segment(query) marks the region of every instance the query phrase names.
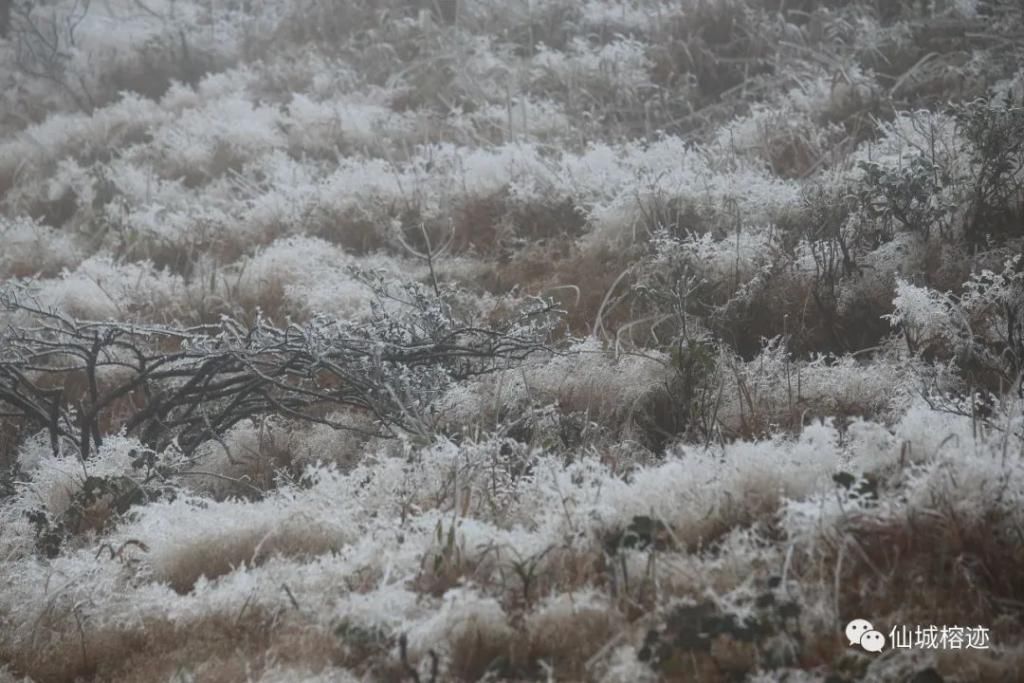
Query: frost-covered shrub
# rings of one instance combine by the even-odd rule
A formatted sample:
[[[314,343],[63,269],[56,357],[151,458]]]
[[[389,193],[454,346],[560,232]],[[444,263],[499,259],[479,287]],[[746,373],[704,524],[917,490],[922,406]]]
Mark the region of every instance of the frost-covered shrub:
[[[879,224],[884,234],[891,236],[896,228],[937,236],[944,240],[964,239],[973,244],[983,244],[992,234],[1017,235],[1022,186],[1020,137],[1024,128],[1024,117],[1018,109],[983,103],[974,103],[957,108],[954,116],[918,112],[904,113],[883,129],[886,137],[855,155],[861,172],[858,191],[863,219]]]
[[[119,521],[129,510],[163,499],[175,499],[179,487],[169,478],[181,468],[174,453],[156,453],[134,439],[117,436],[107,439],[90,460],[82,462],[48,452],[49,445],[40,433],[26,443],[19,457],[19,473],[28,480],[16,482],[17,492],[5,508],[4,517],[9,529],[3,541],[6,552],[22,554],[38,553],[49,558],[61,554],[64,544],[81,545],[81,534],[100,535]]]
[[[160,157],[168,174],[172,177],[184,177],[186,182],[197,183],[204,177],[215,177],[232,170],[239,170],[243,164],[262,152],[283,147],[286,140],[280,129],[281,113],[275,108],[255,105],[245,97],[221,97],[204,107],[187,111],[170,125],[164,126],[155,132],[153,142],[154,150]]]
[[[649,144],[627,144],[616,148],[598,144],[579,156],[569,156],[562,163],[561,175],[583,190],[581,205],[588,208],[596,239],[611,241],[636,234],[641,227],[651,230],[670,226],[645,224],[651,208],[673,198],[683,204],[708,205],[745,224],[769,224],[780,211],[798,200],[799,190],[796,184],[773,176],[757,165],[729,156],[717,156],[713,150],[688,145],[680,138],[668,137]]]
[[[650,66],[640,42],[621,38],[595,49],[581,39],[575,39],[565,51],[555,51],[541,48],[533,60],[533,67],[537,78],[550,80],[552,84],[568,89],[571,98],[573,89],[579,88],[590,92],[592,96],[616,99],[637,93],[650,84],[647,73]]]
[[[794,564],[826,562],[845,555],[845,565],[839,581],[841,601],[835,602],[833,594],[821,595],[824,611],[817,616],[824,621],[842,623],[859,609],[872,609],[877,621],[887,625],[912,622],[937,613],[971,614],[969,619],[997,624],[1004,600],[1020,593],[1005,571],[1022,553],[1019,539],[1007,540],[1007,527],[1020,515],[1017,500],[1020,494],[1019,431],[1008,439],[1006,430],[1019,430],[1020,418],[1016,410],[1000,415],[1001,428],[977,430],[970,416],[952,417],[919,404],[907,412],[894,433],[900,447],[854,449],[845,468],[857,474],[849,479],[860,484],[815,496],[804,502],[787,504],[781,522],[795,544]],[[916,590],[909,587],[924,582],[929,590]]]
[[[540,2],[517,0],[506,2],[495,0],[485,0],[465,5],[463,15],[467,23],[478,30],[494,28],[498,34],[521,46],[530,49],[543,45],[556,50],[562,50],[574,32],[581,10],[579,3],[562,0],[544,0]]]
[[[242,262],[238,267],[238,275],[226,275],[231,285],[233,298],[249,310],[258,308],[276,319],[300,319],[318,312],[358,317],[365,314],[372,295],[369,289],[346,269],[354,265],[354,260],[339,248],[323,240],[305,237],[292,237],[276,241]]]
[[[258,421],[250,420],[235,425],[226,434],[199,445],[194,455],[197,474],[184,482],[190,487],[221,499],[230,496],[247,497],[260,496],[262,491],[272,488],[279,476],[294,476],[297,469],[295,435],[290,425],[280,418],[268,417]]]
[[[966,220],[965,232],[969,241],[982,243],[996,236],[1024,237],[1024,232],[1020,227],[1024,219],[1024,117],[1024,108],[977,102],[963,107],[958,113],[963,134],[972,145],[971,158],[974,168],[970,191],[970,206]]]
[[[0,179],[5,179],[0,187],[10,186],[5,200],[11,207],[28,208],[35,202],[42,202],[49,187],[49,175],[60,160],[72,159],[86,165],[95,160],[105,158],[109,149],[132,144],[144,136],[147,129],[165,120],[167,115],[158,104],[135,96],[126,94],[119,100],[95,111],[91,114],[56,114],[24,129],[0,146]]]
[[[648,402],[662,385],[666,359],[657,353],[647,357],[624,355],[618,358],[593,337],[580,341],[553,358],[538,358],[517,369],[454,387],[441,399],[438,410],[441,420],[453,428],[481,427],[498,431],[523,441],[539,445],[568,442],[578,445],[588,432],[595,436],[606,435],[636,436]]]
[[[416,659],[423,658],[428,649],[443,656],[449,663],[445,674],[462,679],[476,679],[485,674],[495,660],[507,650],[515,634],[507,622],[507,618],[497,601],[464,589],[455,589],[447,593],[442,604],[433,616],[417,625],[409,635],[411,654]]]
[[[59,277],[35,281],[30,286],[31,294],[43,305],[83,319],[106,320],[117,318],[173,319],[179,314],[178,301],[185,287],[181,278],[164,270],[158,270],[149,262],[120,262],[107,255],[95,255],[83,261],[72,271],[64,270]]]
[[[738,306],[747,303],[757,292],[765,276],[771,273],[779,259],[777,240],[770,229],[735,225],[735,235],[723,234],[717,230],[704,232],[704,226],[699,225],[692,227],[682,224],[671,230],[662,227],[653,234],[650,246],[653,253],[637,270],[633,293],[663,319],[670,334],[694,337],[707,327],[708,311],[714,306]]]
[[[163,94],[172,81],[195,82],[207,68],[222,68],[239,58],[241,40],[248,24],[246,16],[232,8],[222,8],[215,13],[207,12],[197,3],[185,2],[168,7],[159,6],[143,12],[129,2],[109,2],[100,7],[84,3],[60,1],[29,5],[15,12],[12,33],[19,85],[31,92],[44,82],[50,86],[50,95],[59,95],[55,105],[86,111],[103,106],[126,90],[156,99]],[[194,32],[186,39],[181,36],[183,28],[198,24],[203,18],[224,24],[219,32]],[[112,31],[110,25],[117,25],[118,30]]]
[[[862,163],[864,188],[859,196],[867,220],[880,222],[883,239],[891,239],[897,228],[923,234],[926,240],[933,231],[948,239],[955,235],[952,217],[955,206],[955,198],[942,190],[953,182],[949,176],[940,176],[941,171],[929,160],[922,156],[914,156],[907,166],[894,169],[886,169],[877,164]]]
[[[896,286],[896,295],[893,301],[894,310],[889,319],[894,327],[899,326],[909,349],[912,353],[931,347],[936,344],[950,344],[957,345],[959,323],[950,315],[954,312],[951,302],[946,295],[927,288],[899,280]]]
[[[38,222],[25,217],[11,219],[0,219],[0,242],[4,246],[0,261],[0,274],[6,278],[19,278],[35,276],[51,276],[72,265],[82,257],[77,245],[68,236]]]
[[[1019,383],[1024,351],[1022,344],[1022,328],[1024,293],[1024,260],[1018,255],[1005,260],[1001,273],[986,269],[971,274],[959,296],[898,281],[893,312],[889,319],[894,327],[900,327],[910,352],[957,362],[971,384],[1009,389]]]
[[[837,468],[841,460],[837,431],[830,425],[809,426],[796,442],[736,442],[719,451],[680,446],[670,452],[664,464],[635,473],[628,482],[607,482],[600,497],[594,500],[591,514],[601,521],[599,527],[608,530],[624,529],[637,517],[648,516],[665,524],[673,541],[692,549],[714,542],[732,528],[750,524],[769,515],[786,500],[802,498],[817,490]]]
[[[748,115],[736,118],[716,131],[714,141],[717,148],[745,156],[752,156],[769,165],[776,174],[782,177],[801,178],[826,165],[833,148],[840,142],[845,131],[839,124],[830,121],[832,108],[843,106],[837,99],[843,97],[834,83],[830,85],[824,76],[809,76],[782,97],[781,102],[755,106]],[[850,85],[848,99],[867,95],[855,94],[854,86]]]
[[[374,415],[374,436],[393,436],[409,430],[424,438],[430,430],[430,407],[453,383],[511,368],[543,349],[558,315],[542,298],[524,303],[521,315],[494,326],[451,290],[404,282],[397,291],[382,273],[353,273],[371,292],[370,314],[361,320],[345,320],[319,315],[301,324],[289,321],[277,328],[259,313],[248,326],[224,315],[219,324],[186,328],[82,320],[40,304],[26,288],[9,288],[0,301],[12,323],[0,336],[11,353],[0,362],[1,401],[13,411],[9,416],[48,430],[52,452],[58,456],[67,444],[83,459],[102,444],[106,430],[124,428],[161,451],[173,443],[187,453],[239,423],[279,411],[288,417],[353,429],[353,425],[323,419],[322,410],[344,406]],[[55,394],[51,382],[66,387]]]
[[[831,416],[842,418],[859,417],[889,421],[898,419],[924,388],[927,374],[914,360],[903,358],[895,351],[881,352],[872,363],[865,363],[852,356],[817,355],[808,360],[795,360],[778,338],[768,341],[759,356],[747,362],[729,361],[729,371],[723,373],[722,397],[718,409],[718,419],[723,426],[738,433],[769,433],[781,427],[797,428],[809,419]],[[949,378],[938,372],[931,380],[938,386],[951,389]]]
[[[281,122],[287,128],[291,147],[302,152],[315,153],[325,148],[340,154],[353,150],[364,150],[378,147],[381,140],[393,141],[411,133],[412,122],[379,104],[341,101],[315,101],[304,95],[298,93],[288,105],[286,118]]]
[[[570,120],[566,114],[564,106],[554,100],[543,98],[520,97],[510,102],[499,104],[489,104],[480,108],[472,114],[465,117],[467,124],[472,125],[472,132],[478,131],[487,138],[503,141],[510,138],[525,137],[538,140],[546,140],[566,135],[571,129]],[[459,125],[462,121],[456,121],[454,125]]]

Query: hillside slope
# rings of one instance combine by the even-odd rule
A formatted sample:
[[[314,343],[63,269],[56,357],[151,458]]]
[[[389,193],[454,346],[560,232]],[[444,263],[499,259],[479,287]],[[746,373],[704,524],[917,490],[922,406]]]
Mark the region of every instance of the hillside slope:
[[[448,1],[40,0],[14,3],[0,34],[0,682],[121,681],[1010,681],[1024,678],[1024,6],[1012,0],[857,0],[474,0]],[[865,618],[887,639],[881,654],[848,642],[846,625]],[[947,626],[942,643],[919,637],[897,648],[897,632]]]

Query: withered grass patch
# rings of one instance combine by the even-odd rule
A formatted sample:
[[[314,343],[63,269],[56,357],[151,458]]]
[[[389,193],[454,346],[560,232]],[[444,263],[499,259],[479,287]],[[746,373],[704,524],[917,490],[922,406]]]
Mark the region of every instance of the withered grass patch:
[[[72,614],[64,614],[62,623],[48,624],[44,640],[13,652],[0,652],[0,659],[7,659],[17,672],[30,676],[39,683],[67,683],[82,679],[140,683],[166,681],[183,673],[190,673],[199,681],[244,681],[271,665],[293,663],[315,670],[344,660],[343,644],[331,634],[310,624],[293,611],[270,612],[263,608],[251,607],[236,614],[220,613],[177,624],[161,619],[145,619],[131,627],[102,626],[93,628],[88,619],[78,619]]]
[[[167,582],[177,592],[183,594],[190,592],[199,578],[216,579],[244,565],[256,566],[274,556],[297,557],[312,557],[339,550],[342,545],[342,539],[325,529],[305,525],[298,519],[274,529],[258,527],[241,534],[221,535],[206,535],[174,549],[157,570],[156,578]]]

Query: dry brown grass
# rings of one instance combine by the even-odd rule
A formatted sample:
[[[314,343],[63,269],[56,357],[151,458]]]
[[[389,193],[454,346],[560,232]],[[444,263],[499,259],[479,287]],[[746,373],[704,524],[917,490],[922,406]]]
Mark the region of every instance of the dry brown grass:
[[[622,616],[613,610],[605,607],[583,605],[579,606],[569,605],[568,610],[562,609],[541,610],[529,616],[525,622],[528,634],[527,662],[545,662],[556,678],[564,680],[586,680],[586,664],[599,650],[626,627]],[[571,597],[565,596],[561,600],[571,603]]]
[[[422,254],[430,248],[436,251],[440,245],[446,245],[446,253],[458,255],[471,255],[505,262],[516,259],[524,250],[541,251],[553,248],[557,251],[582,234],[585,226],[585,218],[568,199],[556,202],[517,203],[505,190],[480,197],[469,196],[453,202],[447,220],[425,220],[413,209],[402,215],[404,241]]]
[[[17,669],[31,674],[39,681],[69,681],[83,675],[114,681],[165,680],[176,673],[188,672],[201,681],[242,681],[272,666],[300,665],[312,673],[328,666],[348,666],[367,673],[373,671],[377,680],[407,680],[408,670],[393,656],[391,639],[371,638],[366,648],[356,647],[365,638],[356,633],[332,634],[306,623],[299,613],[290,610],[273,614],[255,608],[244,615],[219,615],[176,628],[164,622],[147,622],[141,631],[89,630],[86,624],[84,639],[71,620],[54,645],[60,644],[61,657],[10,657]],[[633,640],[635,631],[615,609],[583,604],[576,607],[565,593],[559,605],[536,605],[518,622],[514,612],[506,626],[470,620],[451,630],[438,660],[445,680],[473,681],[492,671],[507,679],[531,679],[548,670],[560,680],[586,680],[589,676],[588,661],[611,641]],[[936,595],[944,596],[945,604],[918,614],[924,622],[992,623],[993,614],[977,609],[976,595],[959,593],[957,585],[936,585],[926,567],[931,555],[924,550],[937,539],[927,535],[915,544],[905,531],[902,538],[916,547],[908,549],[917,557],[904,556],[909,564],[884,564],[876,568],[896,576],[915,563],[920,570],[882,596],[864,602],[862,595],[878,587],[857,582],[856,577],[872,576],[875,570],[859,564],[850,565],[843,579],[856,579],[841,597],[851,613],[873,609],[885,615],[893,605],[906,606],[908,596],[923,609],[935,604]],[[757,668],[758,656],[754,646],[722,635],[712,643],[711,651],[665,665],[662,680],[726,681]],[[1024,656],[1013,650],[998,657],[989,652],[946,653],[936,659],[935,668],[944,676],[962,676],[981,681],[1011,680],[1019,673]],[[830,631],[804,644],[802,664],[830,668],[847,657],[848,648]],[[878,543],[863,548],[874,561],[902,552],[905,544],[874,529],[861,529],[862,540],[877,538]],[[431,669],[428,654],[419,653],[408,661],[424,675]],[[923,579],[929,592],[914,598],[912,587]],[[1013,631],[995,629],[992,639],[1009,638]],[[550,566],[560,572],[565,566],[560,560]],[[1021,558],[1002,557],[1013,563]]]
[[[378,222],[362,213],[354,210],[337,214],[321,207],[317,207],[312,210],[306,220],[305,226],[309,234],[340,246],[350,253],[357,255],[362,255],[387,249],[389,243]]]
[[[555,296],[567,312],[565,326],[570,334],[587,336],[592,332],[600,311],[603,328],[612,333],[631,319],[632,312],[625,306],[602,309],[614,284],[618,286],[611,296],[622,294],[624,283],[620,276],[633,264],[635,256],[628,248],[597,247],[582,249],[567,241],[557,240],[542,247],[524,249],[506,262],[496,264],[477,283],[491,293],[504,293],[515,287],[526,293]]]
[[[468,252],[491,257],[497,255],[505,228],[503,222],[507,212],[506,199],[500,194],[476,198],[470,198],[456,207],[452,220],[450,240],[452,251],[459,254]],[[444,234],[436,234],[430,238],[436,243],[445,239]]]
[[[0,660],[8,661],[15,672],[30,676],[38,683],[68,683],[83,679],[136,683],[163,682],[184,674],[197,682],[226,683],[250,681],[272,668],[294,666],[313,673],[337,666],[387,682],[408,681],[410,665],[426,675],[430,668],[429,653],[413,653],[404,664],[393,652],[394,639],[386,635],[365,633],[347,628],[332,630],[313,623],[293,608],[272,611],[262,607],[250,607],[235,614],[217,614],[178,624],[151,618],[131,627],[91,627],[88,621],[79,622],[69,613],[61,621],[50,623],[45,638],[32,647],[0,653]],[[543,670],[539,662],[545,662],[561,680],[582,680],[587,660],[609,641],[623,624],[614,612],[585,606],[573,611],[534,615],[518,628],[471,619],[452,626],[438,660],[443,680],[474,681],[493,671],[505,678],[535,677]]]
[[[960,521],[952,514],[937,511],[934,515],[907,518],[898,524],[879,525],[853,520],[842,538],[850,544],[842,576],[842,605],[852,613],[884,614],[896,606],[908,619],[938,623],[999,624],[1007,614],[1017,614],[1024,603],[1024,548],[1017,539],[997,533],[998,520],[971,524]],[[1018,626],[993,636],[1000,642],[1009,642],[1011,634],[1020,635]],[[838,558],[839,546],[832,550]]]
[[[885,634],[894,625],[982,625],[991,629],[991,644],[997,649],[939,653],[935,668],[944,677],[994,682],[1018,678],[1024,654],[1011,646],[1022,638],[1021,607],[1024,603],[1024,551],[1019,539],[998,533],[999,520],[995,518],[968,522],[958,519],[951,507],[939,500],[933,512],[882,523],[864,518],[850,517],[833,540],[824,544],[816,556],[794,563],[802,582],[808,585],[818,580],[840,588],[832,598],[839,611],[838,623],[867,613]],[[848,647],[831,633],[824,633],[805,644],[806,664],[837,665],[848,651]]]
[[[214,683],[251,680],[267,667],[278,664],[299,664],[314,671],[344,659],[343,643],[328,632],[312,626],[294,610],[272,612],[262,608],[252,607],[236,614],[218,614],[179,624],[163,620],[148,619],[132,627],[119,628],[112,626],[92,627],[88,621],[78,622],[72,614],[66,614],[60,623],[51,624],[44,638],[35,646],[12,652],[0,652],[0,660],[8,660],[17,672],[30,676],[38,683],[65,683],[85,679],[132,683],[164,682],[182,674],[196,676],[193,680]]]
[[[301,320],[300,310],[289,301],[285,289],[285,284],[280,278],[272,277],[255,283],[255,287],[239,287],[232,298],[232,314],[241,316],[244,321],[251,322],[255,320],[255,314],[258,310],[268,319],[280,323],[289,317],[296,320]]]
[[[411,583],[411,588],[419,593],[439,598],[452,589],[470,582],[476,584],[489,584],[494,578],[496,565],[492,557],[488,557],[489,553],[480,549],[468,550],[458,545],[442,545],[424,553],[420,572]]]
[[[292,442],[290,433],[291,427],[270,430],[259,427],[257,433],[241,440],[235,439],[230,446],[231,461],[213,466],[222,475],[229,477],[231,481],[216,479],[206,482],[217,498],[234,497],[245,498],[275,489],[278,473],[299,477],[302,468]],[[215,452],[223,449],[222,444],[211,445]]]
[[[738,302],[716,314],[711,328],[742,357],[748,359],[756,357],[762,349],[763,339],[769,339],[781,334],[789,336],[788,349],[800,356],[815,353],[849,353],[876,346],[893,332],[884,316],[892,311],[891,289],[881,286],[855,288],[849,281],[845,285],[851,293],[842,305],[830,293],[828,283],[823,279],[816,281],[813,276],[790,272],[778,272],[747,302]],[[865,273],[853,277],[872,278],[871,274]]]
[[[447,662],[447,675],[458,681],[478,681],[502,659],[514,646],[516,635],[511,628],[495,628],[489,625],[485,627],[470,622],[462,625],[450,640],[451,653]]]
[[[133,92],[156,101],[163,96],[174,82],[187,84],[194,87],[206,73],[228,68],[232,65],[199,50],[189,44],[185,34],[179,36],[164,36],[158,41],[150,41],[145,50],[140,50],[134,55],[135,59],[119,62],[116,68],[101,75],[97,94],[100,98],[97,104],[112,100],[122,92]]]
[[[167,582],[176,592],[183,594],[190,592],[199,578],[215,579],[243,566],[257,566],[274,556],[306,558],[337,551],[343,546],[344,539],[327,529],[310,526],[302,520],[294,520],[274,529],[261,525],[244,531],[227,534],[208,534],[165,552],[154,571],[155,579]]]

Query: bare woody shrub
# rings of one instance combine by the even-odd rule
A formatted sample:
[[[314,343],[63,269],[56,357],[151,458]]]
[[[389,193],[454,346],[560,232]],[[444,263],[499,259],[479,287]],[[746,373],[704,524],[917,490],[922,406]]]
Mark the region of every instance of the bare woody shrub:
[[[381,436],[394,436],[399,430],[422,432],[424,410],[450,383],[505,368],[544,348],[544,334],[553,311],[546,302],[533,302],[512,322],[478,327],[466,316],[456,313],[441,293],[408,283],[397,293],[381,279],[365,276],[378,297],[369,321],[362,324],[319,316],[307,323],[277,327],[260,316],[249,326],[225,316],[219,324],[185,328],[82,321],[35,304],[20,291],[7,289],[0,302],[15,322],[0,334],[0,345],[6,352],[0,363],[0,408],[5,414],[46,430],[55,456],[69,447],[83,459],[101,445],[105,434],[120,429],[161,451],[173,442],[186,453],[246,419],[271,413],[352,430],[325,415],[341,405],[371,414]]]

